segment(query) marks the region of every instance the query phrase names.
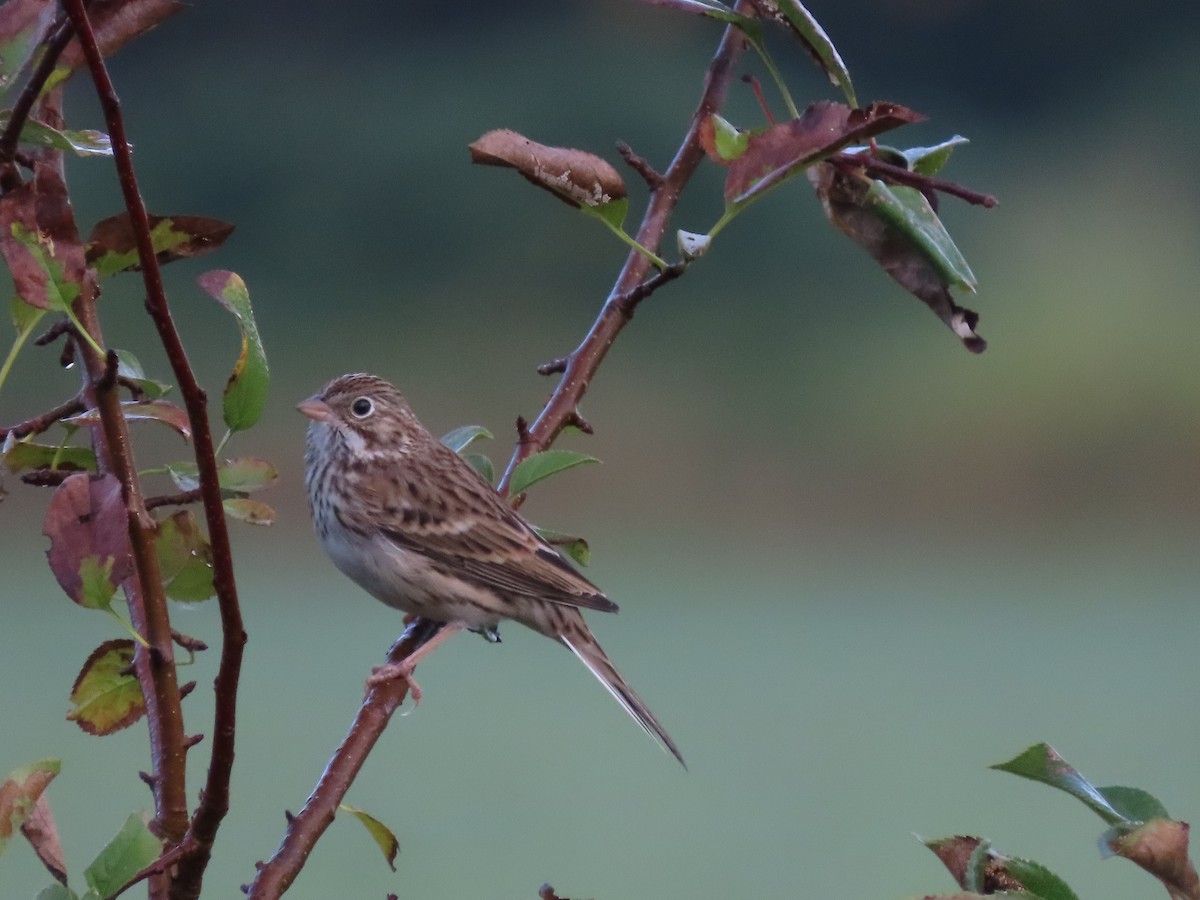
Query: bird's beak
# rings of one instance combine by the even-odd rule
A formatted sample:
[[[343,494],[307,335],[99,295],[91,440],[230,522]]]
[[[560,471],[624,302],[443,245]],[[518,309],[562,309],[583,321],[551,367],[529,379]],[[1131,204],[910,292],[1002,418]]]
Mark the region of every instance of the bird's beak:
[[[298,404],[297,409],[306,416],[315,421],[329,421],[333,416],[333,412],[329,405],[315,395]]]

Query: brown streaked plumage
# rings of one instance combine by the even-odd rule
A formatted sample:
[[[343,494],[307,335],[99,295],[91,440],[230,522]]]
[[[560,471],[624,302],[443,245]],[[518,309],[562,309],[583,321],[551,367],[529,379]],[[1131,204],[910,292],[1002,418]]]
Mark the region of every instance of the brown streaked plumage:
[[[415,615],[493,635],[500,619],[512,619],[564,644],[578,657],[643,728],[682,763],[678,749],[656,718],[614,667],[590,631],[580,609],[616,612],[618,607],[567,562],[456,453],[445,446],[420,423],[397,388],[372,374],[349,374],[335,379],[297,408],[310,418],[305,459],[309,501],[320,542],[340,570],[381,602]]]

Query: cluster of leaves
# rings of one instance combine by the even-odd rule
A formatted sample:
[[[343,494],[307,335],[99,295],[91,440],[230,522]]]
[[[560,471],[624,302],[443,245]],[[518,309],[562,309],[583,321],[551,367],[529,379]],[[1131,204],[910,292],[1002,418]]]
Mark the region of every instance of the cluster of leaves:
[[[700,122],[702,145],[711,160],[727,169],[723,213],[707,231],[677,231],[681,267],[706,253],[721,230],[758,200],[797,175],[807,175],[831,223],[866,250],[890,276],[929,306],[972,352],[982,352],[987,344],[975,331],[978,315],[955,304],[949,289],[976,290],[976,278],[938,217],[936,191],[946,191],[990,207],[995,200],[933,178],[965,139],[957,135],[932,147],[903,149],[877,144],[876,136],[925,117],[896,103],[873,103],[860,108],[846,66],[825,32],[799,0],[752,0],[756,16],[746,16],[715,0],[644,0],[657,5],[697,14],[737,27],[760,56],[775,81],[790,117],[779,123],[764,107],[766,123],[743,130],[713,111]],[[603,159],[583,150],[543,145],[511,130],[489,131],[469,147],[474,163],[513,168],[534,184],[602,224],[664,271],[670,267],[653,249],[641,245],[623,229],[628,207],[627,188],[617,170]],[[764,42],[766,26],[778,26],[800,42],[848,103],[821,101],[799,112]]]
[[[1161,802],[1142,789],[1123,786],[1096,787],[1047,744],[1032,746],[1017,756],[992,768],[1052,786],[1080,800],[1109,826],[1098,842],[1104,855],[1127,858],[1158,879],[1174,900],[1197,900],[1200,896],[1200,879],[1188,856],[1188,824],[1172,819]],[[1022,900],[1079,900],[1075,892],[1060,877],[1039,862],[998,853],[985,838],[961,835],[922,841],[946,867],[962,890],[956,893],[931,897],[927,900],[971,900],[995,893]]]
[[[195,456],[119,477],[107,427],[112,417],[99,401],[101,390],[127,392],[115,408],[125,423],[156,422],[190,441],[198,419],[171,399],[172,386],[148,375],[132,352],[103,347],[96,331],[84,322],[105,279],[142,269],[138,228],[128,210],[98,222],[85,242],[76,228],[59,157],[64,150],[87,156],[113,156],[112,142],[101,132],[56,129],[32,116],[41,108],[58,117],[57,87],[86,63],[77,38],[65,43],[71,23],[53,0],[10,0],[0,6],[0,90],[14,105],[0,114],[0,251],[11,273],[15,292],[10,308],[16,336],[0,367],[0,390],[24,350],[65,336],[64,362],[81,353],[93,353],[102,374],[83,366],[84,383],[76,396],[42,416],[1,429],[0,463],[29,484],[55,487],[43,523],[49,567],[62,589],[79,606],[109,614],[129,636],[105,640],[89,654],[71,688],[68,718],[90,735],[108,735],[145,716],[149,686],[136,662],[149,641],[113,604],[123,585],[129,598],[147,588],[131,547],[131,517],[150,533],[162,595],[187,604],[215,596],[213,553],[208,534],[189,506],[200,500],[199,464]],[[233,315],[241,331],[241,348],[222,396],[222,414],[226,429],[218,454],[231,436],[254,426],[264,410],[270,373],[245,284],[237,274],[218,270],[200,276],[199,286]],[[57,882],[40,895],[48,900],[73,897],[44,789],[60,768],[54,760],[19,768],[0,787],[0,853],[19,827]],[[163,843],[135,813],[84,874],[87,898],[110,898],[162,853]],[[185,7],[173,0],[94,0],[87,12],[101,54],[106,56]],[[157,265],[198,256],[220,247],[234,229],[227,223],[197,215],[149,216],[148,237]],[[277,480],[276,468],[266,460],[241,456],[218,462],[219,490],[227,517],[254,524],[269,524],[275,516],[270,507],[250,496]],[[142,481],[154,475],[169,477],[178,492],[147,498],[139,513],[129,497],[145,497]],[[189,653],[206,648],[204,642],[175,633],[177,642]],[[11,160],[31,169],[32,176],[22,181]],[[35,342],[29,339],[47,324],[46,334]],[[12,149],[9,162],[2,159],[6,141]]]

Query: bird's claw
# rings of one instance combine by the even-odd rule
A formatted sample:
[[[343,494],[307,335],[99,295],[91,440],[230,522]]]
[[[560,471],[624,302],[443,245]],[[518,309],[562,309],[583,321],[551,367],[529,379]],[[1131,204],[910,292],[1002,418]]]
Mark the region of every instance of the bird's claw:
[[[390,663],[373,668],[365,683],[365,690],[368,694],[371,689],[390,681],[399,680],[406,682],[409,694],[413,701],[413,709],[419,707],[423,692],[412,674],[415,667],[406,662],[400,663]]]

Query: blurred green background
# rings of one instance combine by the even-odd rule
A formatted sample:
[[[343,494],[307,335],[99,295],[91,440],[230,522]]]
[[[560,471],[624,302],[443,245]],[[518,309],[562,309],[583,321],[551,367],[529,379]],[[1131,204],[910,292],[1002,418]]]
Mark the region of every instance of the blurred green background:
[[[777,192],[728,229],[700,265],[643,305],[596,378],[583,410],[598,432],[564,441],[605,460],[540,487],[525,510],[538,523],[585,533],[595,552],[590,574],[624,609],[618,618],[592,617],[600,639],[682,746],[689,774],[658,752],[567,653],[512,626],[498,647],[459,637],[420,668],[425,705],[391,725],[348,798],[395,829],[404,848],[392,875],[355,821],[333,826],[289,897],[533,897],[543,880],[574,897],[893,897],[951,889],[950,879],[910,835],[978,834],[1057,869],[1084,897],[1158,896],[1161,889],[1126,863],[1097,860],[1100,821],[1068,798],[985,768],[1045,739],[1100,783],[1140,784],[1185,820],[1200,813],[1195,765],[1200,504],[1198,375],[1200,200],[1192,160],[1200,9],[1180,4],[909,2],[811,4],[850,66],[861,100],[894,99],[929,114],[930,122],[889,138],[907,146],[967,135],[945,175],[1001,197],[993,212],[945,200],[942,214],[981,282],[972,306],[991,348],[978,358],[826,223],[806,184]],[[371,370],[399,382],[434,432],[476,421],[498,434],[492,457],[507,459],[516,414],[534,415],[551,386],[533,367],[572,348],[587,328],[624,256],[615,239],[509,172],[469,166],[465,145],[495,126],[615,157],[618,138],[661,167],[677,147],[720,32],[715,23],[629,2],[270,4],[207,0],[124,50],[112,63],[150,210],[226,217],[239,229],[218,255],[166,269],[175,310],[201,378],[217,397],[238,348],[235,324],[193,285],[207,267],[233,268],[248,281],[273,367],[273,399],[263,424],[228,447],[279,463],[275,527],[232,526],[248,633],[233,804],[207,884],[213,896],[233,896],[276,843],[353,716],[368,668],[380,661],[401,621],[336,573],[312,538],[301,487],[303,422],[293,405],[343,370]],[[115,627],[67,602],[44,567],[40,519],[48,495],[10,479],[3,505],[0,772],[48,755],[65,762],[51,793],[74,879],[147,792],[134,773],[149,764],[144,729],[92,740],[63,719],[77,666]],[[12,422],[71,395],[78,381],[44,350],[25,355],[0,400],[0,421]],[[166,377],[133,279],[104,296],[105,337]],[[119,209],[118,189],[107,162],[73,161],[70,176],[84,226]],[[674,223],[701,232],[719,216],[721,173],[707,163]],[[26,847],[14,845],[0,863],[0,897],[32,897],[48,880]],[[797,46],[773,43],[798,100],[834,96]],[[212,652],[186,673],[201,685],[186,707],[191,730],[210,731]],[[183,448],[150,428],[137,432],[140,465],[177,459]],[[176,613],[180,630],[217,642],[212,604]],[[67,101],[75,127],[103,127],[85,83]],[[749,88],[733,86],[728,115],[744,125],[758,121]]]

